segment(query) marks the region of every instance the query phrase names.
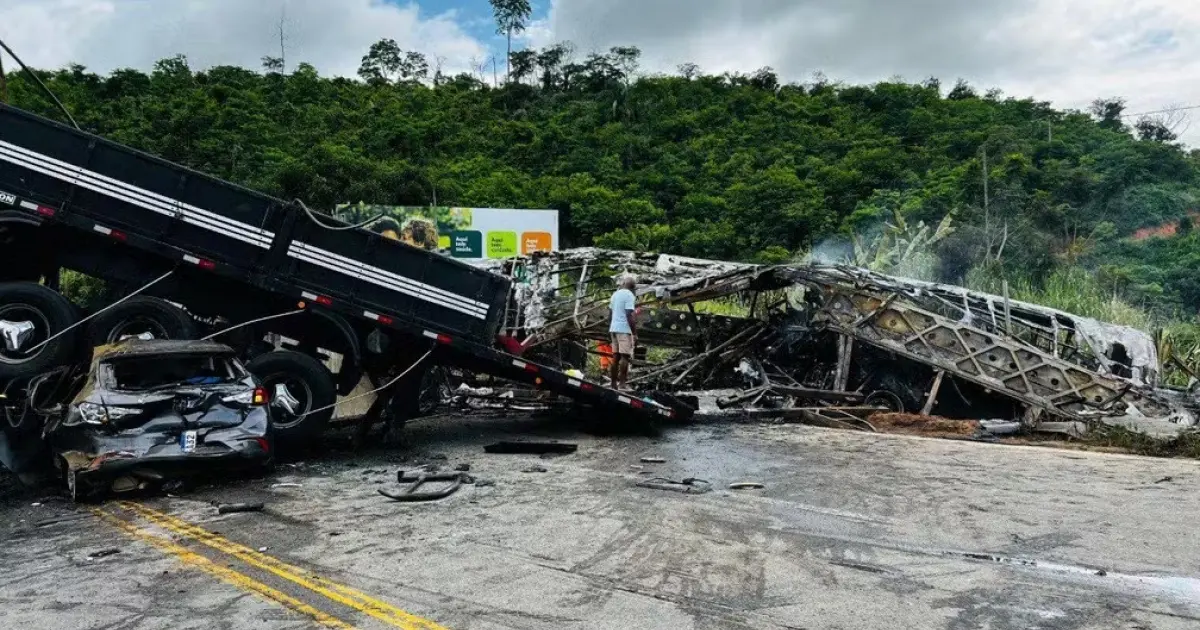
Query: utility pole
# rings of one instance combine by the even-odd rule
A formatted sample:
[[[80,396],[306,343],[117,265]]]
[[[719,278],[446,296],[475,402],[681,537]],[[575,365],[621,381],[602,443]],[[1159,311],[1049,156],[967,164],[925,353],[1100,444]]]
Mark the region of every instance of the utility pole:
[[[1048,120],[1047,119],[1048,131],[1048,142],[1053,143],[1052,121]]]
[[[985,219],[985,231],[987,247],[985,254],[985,259],[990,258],[993,238],[990,229],[990,208],[989,177],[988,154],[987,156],[986,144],[982,148],[982,169]]]
[[[990,208],[989,189],[989,175],[988,156],[986,146],[984,146],[982,156],[982,165],[983,183],[985,216],[987,216]]]
[[[0,54],[0,100],[6,104],[9,104],[9,99],[6,75],[5,74],[3,64],[3,54]]]

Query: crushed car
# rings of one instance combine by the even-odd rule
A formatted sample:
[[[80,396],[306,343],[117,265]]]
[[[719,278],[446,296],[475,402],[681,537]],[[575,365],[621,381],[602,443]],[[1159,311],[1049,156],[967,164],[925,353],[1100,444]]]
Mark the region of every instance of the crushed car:
[[[89,365],[59,368],[30,380],[27,413],[42,417],[42,439],[72,499],[81,500],[107,494],[139,490],[198,475],[211,475],[269,468],[273,460],[270,394],[242,365],[231,347],[209,341],[128,340],[96,348]]]

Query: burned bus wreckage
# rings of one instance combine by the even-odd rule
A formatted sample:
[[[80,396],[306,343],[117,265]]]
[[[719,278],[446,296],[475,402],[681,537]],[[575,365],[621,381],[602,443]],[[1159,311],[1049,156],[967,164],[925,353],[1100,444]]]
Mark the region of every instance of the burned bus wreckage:
[[[717,408],[753,415],[812,416],[864,426],[862,410],[885,409],[958,418],[1016,420],[1029,428],[1079,434],[1097,422],[1120,425],[1154,434],[1171,434],[1197,425],[1199,407],[1193,390],[1164,388],[1154,339],[1145,332],[960,287],[897,278],[855,267],[826,264],[761,266],[588,248],[491,263],[497,271],[515,279],[504,329],[524,342],[526,352],[566,352],[566,362],[580,363],[582,352],[603,355],[608,323],[608,299],[620,274],[637,277],[639,345],[651,349],[637,357],[630,385],[663,391],[716,393]]]

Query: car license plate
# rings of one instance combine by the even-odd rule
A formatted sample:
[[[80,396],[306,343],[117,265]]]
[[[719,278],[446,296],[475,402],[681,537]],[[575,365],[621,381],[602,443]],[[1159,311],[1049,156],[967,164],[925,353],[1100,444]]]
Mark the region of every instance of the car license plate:
[[[184,453],[191,453],[195,451],[197,444],[197,431],[193,430],[182,432],[180,439],[181,447]]]

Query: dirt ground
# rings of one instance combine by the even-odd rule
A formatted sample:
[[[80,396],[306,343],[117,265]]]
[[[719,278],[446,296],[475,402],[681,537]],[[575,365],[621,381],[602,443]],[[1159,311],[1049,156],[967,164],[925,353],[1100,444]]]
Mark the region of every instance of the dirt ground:
[[[441,628],[918,629],[1179,629],[1200,627],[1200,546],[1195,545],[1195,483],[1200,480],[1200,463],[789,426],[707,424],[666,430],[659,438],[583,435],[567,420],[516,418],[436,418],[410,427],[403,443],[351,454],[336,435],[322,457],[280,466],[269,478],[197,487],[174,497],[147,497],[86,508],[0,483],[0,628],[35,630],[226,628]],[[478,482],[437,503],[391,503],[376,490],[396,487],[395,471],[420,466],[468,466]],[[483,446],[497,440],[538,436],[579,443],[577,454],[551,458],[484,454]],[[687,494],[637,487],[638,479],[701,477],[712,484],[708,494]],[[211,502],[262,501],[265,511],[219,515]],[[729,483],[759,481],[763,490],[733,491]]]

